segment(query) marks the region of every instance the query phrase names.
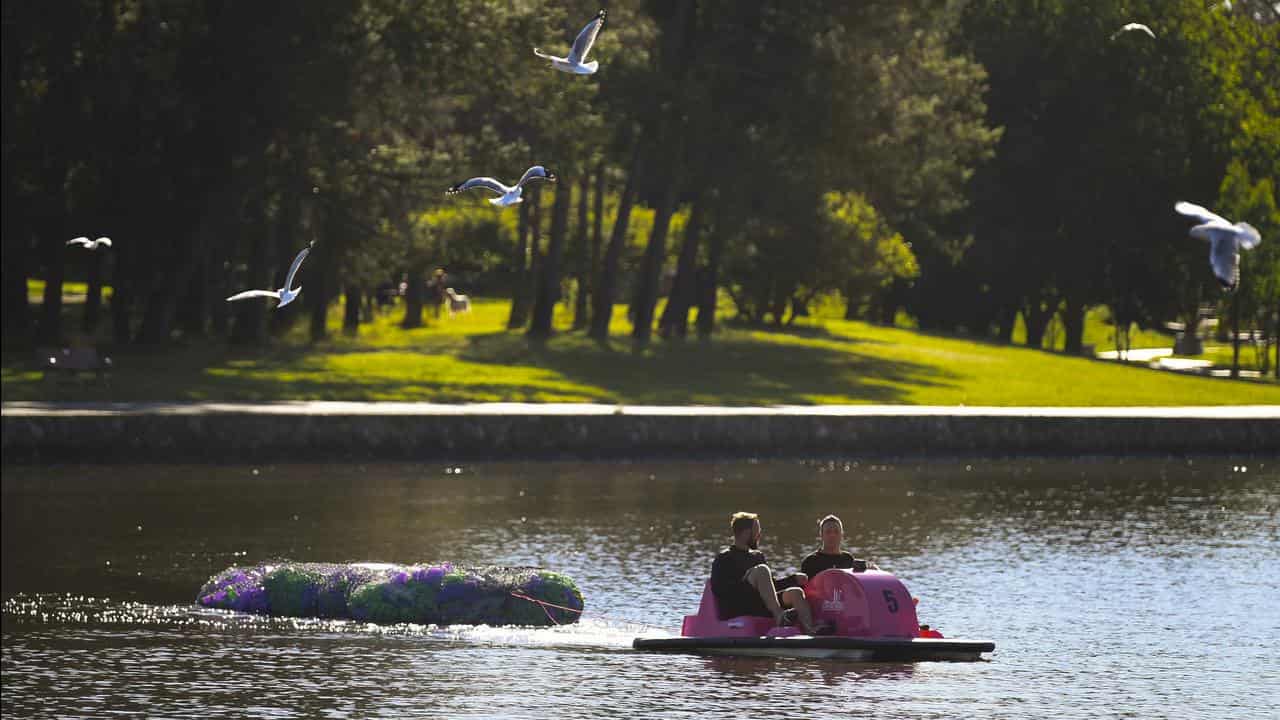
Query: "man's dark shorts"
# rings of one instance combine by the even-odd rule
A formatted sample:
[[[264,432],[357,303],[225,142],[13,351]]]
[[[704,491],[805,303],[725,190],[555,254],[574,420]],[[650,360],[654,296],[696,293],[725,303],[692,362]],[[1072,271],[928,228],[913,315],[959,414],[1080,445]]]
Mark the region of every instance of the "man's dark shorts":
[[[746,615],[773,618],[772,614],[766,607],[758,591],[746,582],[742,582],[728,597],[717,597],[720,619],[726,619]],[[779,591],[778,596],[781,605],[781,595]]]

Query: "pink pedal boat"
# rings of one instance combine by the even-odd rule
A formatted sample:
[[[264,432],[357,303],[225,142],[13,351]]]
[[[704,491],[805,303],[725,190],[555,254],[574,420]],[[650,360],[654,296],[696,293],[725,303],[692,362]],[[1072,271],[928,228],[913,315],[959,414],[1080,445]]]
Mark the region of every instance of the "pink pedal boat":
[[[698,613],[684,617],[681,638],[637,638],[632,642],[635,650],[723,655],[796,657],[866,661],[922,661],[929,660],[972,661],[982,659],[981,654],[995,650],[993,641],[944,639],[937,633],[919,625],[914,600],[904,584],[890,573],[874,570],[859,572],[832,568],[812,578],[804,588],[816,622],[829,622],[835,631],[830,635],[810,636],[797,627],[776,627],[770,617],[743,616],[721,619],[710,583],[705,585]]]

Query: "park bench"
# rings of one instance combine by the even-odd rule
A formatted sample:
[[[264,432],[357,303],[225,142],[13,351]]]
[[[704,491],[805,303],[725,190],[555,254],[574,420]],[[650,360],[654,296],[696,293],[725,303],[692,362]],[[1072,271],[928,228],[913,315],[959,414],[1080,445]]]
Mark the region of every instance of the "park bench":
[[[106,379],[113,366],[112,358],[91,347],[69,347],[65,348],[41,348],[36,351],[36,365],[44,371],[43,379],[47,380],[58,375],[73,377],[86,373],[93,373],[99,381]]]

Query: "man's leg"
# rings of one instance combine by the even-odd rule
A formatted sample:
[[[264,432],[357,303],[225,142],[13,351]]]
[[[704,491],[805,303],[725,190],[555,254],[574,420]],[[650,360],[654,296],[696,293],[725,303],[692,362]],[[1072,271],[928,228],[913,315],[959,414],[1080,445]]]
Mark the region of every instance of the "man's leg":
[[[813,634],[816,628],[810,607],[805,596],[803,589],[794,586],[783,591],[781,597],[781,602],[783,606],[795,608],[802,627],[808,634]]]
[[[780,622],[783,610],[780,605],[771,572],[767,565],[761,564],[750,568],[745,575],[744,580],[755,588],[759,594],[767,610],[773,615],[775,622]]]

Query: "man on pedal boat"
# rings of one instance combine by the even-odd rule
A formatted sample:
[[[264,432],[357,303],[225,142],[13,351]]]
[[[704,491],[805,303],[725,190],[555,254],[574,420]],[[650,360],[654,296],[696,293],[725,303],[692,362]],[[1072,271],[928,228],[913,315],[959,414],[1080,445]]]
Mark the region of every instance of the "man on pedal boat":
[[[774,578],[764,555],[758,548],[763,528],[755,513],[739,512],[730,517],[733,543],[717,555],[712,565],[711,585],[722,619],[745,615],[772,617],[779,626],[798,624],[807,633],[816,635],[828,628],[816,626],[802,587],[808,578],[801,572],[786,577]]]

